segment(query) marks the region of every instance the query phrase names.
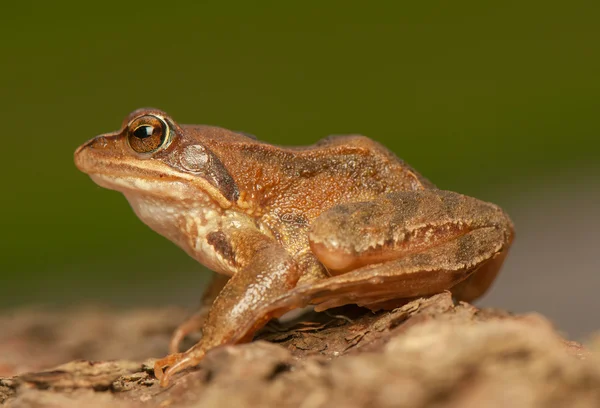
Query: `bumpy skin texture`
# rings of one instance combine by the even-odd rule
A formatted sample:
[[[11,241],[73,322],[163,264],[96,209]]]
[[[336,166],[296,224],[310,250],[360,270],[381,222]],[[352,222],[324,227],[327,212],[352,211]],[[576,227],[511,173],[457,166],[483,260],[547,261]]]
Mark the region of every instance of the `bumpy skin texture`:
[[[382,146],[363,136],[330,137],[312,146],[297,148],[283,148],[260,142],[244,134],[209,126],[179,125],[163,112],[151,108],[132,112],[118,132],[99,136],[82,145],[75,153],[75,164],[101,186],[123,192],[142,221],[183,248],[188,254],[215,271],[230,278],[213,287],[210,310],[187,321],[175,335],[171,348],[175,351],[178,341],[189,331],[202,324],[203,339],[184,354],[175,353],[158,362],[155,371],[165,386],[174,373],[198,363],[209,349],[223,345],[251,340],[253,333],[269,320],[297,307],[313,304],[322,309],[353,303],[374,309],[395,307],[411,298],[451,289],[458,298],[472,300],[486,291],[496,275],[512,241],[513,227],[505,213],[495,205],[456,193],[438,190],[428,181]]]

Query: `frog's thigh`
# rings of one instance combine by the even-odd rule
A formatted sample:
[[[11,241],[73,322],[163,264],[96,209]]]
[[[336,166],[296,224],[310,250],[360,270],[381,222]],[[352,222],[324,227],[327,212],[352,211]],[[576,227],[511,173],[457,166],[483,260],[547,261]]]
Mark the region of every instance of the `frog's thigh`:
[[[506,235],[499,239],[508,245],[512,234],[512,223],[499,207],[489,203],[453,192],[432,189],[430,190],[395,192],[383,195],[372,201],[338,205],[323,213],[313,222],[309,235],[310,248],[316,256],[327,268],[331,275],[338,275],[371,264],[376,264],[401,258],[411,253],[426,251],[447,241],[453,240],[473,230],[485,227],[494,227],[504,231]]]
[[[451,288],[463,281],[478,268],[486,267],[486,262],[492,262],[489,273],[495,274],[499,264],[494,257],[503,251],[505,240],[503,231],[494,227],[488,227],[472,231],[453,240],[448,241],[419,253],[408,254],[402,258],[377,264],[371,264],[343,274],[331,277],[325,280],[308,285],[299,286],[290,294],[290,298],[301,299],[317,305],[316,310],[322,310],[347,304],[356,304],[360,306],[391,304],[393,300],[408,298],[438,293]]]

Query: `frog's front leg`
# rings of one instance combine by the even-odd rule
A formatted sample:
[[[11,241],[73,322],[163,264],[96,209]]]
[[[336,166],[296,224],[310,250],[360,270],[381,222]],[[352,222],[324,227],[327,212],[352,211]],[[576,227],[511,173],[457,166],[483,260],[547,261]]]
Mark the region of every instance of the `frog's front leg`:
[[[488,287],[498,271],[512,241],[513,229],[510,219],[499,207],[458,193],[431,189],[427,190],[390,193],[374,201],[339,205],[325,212],[314,221],[309,237],[312,251],[334,276],[311,285],[302,285],[289,294],[290,299],[297,298],[317,304],[319,310],[351,303],[377,308],[381,305],[391,305],[394,300],[431,294],[454,288],[457,296],[469,300],[480,296]]]
[[[217,274],[215,274],[212,279],[202,297],[200,309],[178,326],[171,338],[169,345],[169,352],[172,354],[176,354],[179,350],[179,345],[187,335],[201,330],[203,326],[211,306],[229,279],[229,276]]]
[[[274,317],[278,317],[290,309],[290,305],[273,306],[273,302],[295,287],[300,275],[299,268],[283,247],[272,240],[256,231],[239,231],[235,231],[230,238],[233,246],[237,247],[236,260],[244,266],[230,278],[216,298],[208,314],[202,330],[203,337],[197,344],[184,353],[174,354],[156,362],[154,371],[163,386],[167,385],[170,379],[175,373],[198,364],[210,349],[227,344],[233,344],[251,340],[254,333]],[[163,373],[165,366],[170,367]]]

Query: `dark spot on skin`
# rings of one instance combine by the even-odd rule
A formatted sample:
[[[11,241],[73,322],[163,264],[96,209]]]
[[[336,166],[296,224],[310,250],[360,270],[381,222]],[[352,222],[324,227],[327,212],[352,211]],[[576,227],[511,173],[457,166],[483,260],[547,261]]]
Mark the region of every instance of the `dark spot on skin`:
[[[222,176],[218,181],[218,185],[220,190],[229,201],[234,202],[238,200],[239,196],[239,191],[237,186],[232,177],[227,173],[225,177],[222,173],[221,176]]]
[[[415,266],[421,266],[430,265],[432,261],[432,257],[430,254],[422,253],[416,253],[418,254],[414,254],[411,258],[411,263]]]
[[[476,245],[474,237],[470,235],[465,235],[458,238],[457,242],[458,248],[456,255],[456,260],[458,264],[464,265],[472,261],[475,256],[475,251]]]
[[[351,218],[352,222],[361,225],[370,225],[374,214],[377,209],[377,204],[368,202],[362,206],[358,208],[358,210],[353,213]]]
[[[239,191],[237,186],[231,175],[216,155],[207,150],[210,165],[207,167],[205,176],[209,182],[219,189],[220,192],[230,201],[236,201],[239,197]]]
[[[191,173],[199,177],[203,177],[211,184],[219,190],[228,201],[234,202],[238,200],[239,196],[239,189],[233,178],[216,155],[209,150],[198,144],[192,146],[198,149],[203,149],[201,152],[205,157],[203,166],[200,166],[200,162],[194,163],[190,162],[189,157],[182,160],[181,153],[185,148],[180,146],[178,149],[174,149],[163,156],[159,154],[155,157],[172,167],[184,173]]]
[[[462,200],[460,195],[459,195],[444,191],[440,191],[439,194],[442,202],[442,206],[445,212],[450,218],[454,218],[458,208],[461,206],[464,200]]]
[[[349,204],[340,204],[327,211],[331,214],[334,214],[339,217],[346,216],[350,216],[355,210],[353,205]]]
[[[308,220],[305,216],[301,214],[291,213],[285,213],[281,216],[281,220],[284,222],[297,225],[308,225]]]
[[[225,234],[221,231],[215,231],[207,234],[207,243],[213,247],[215,251],[221,255],[225,260],[231,263],[235,263],[235,258],[233,249]]]
[[[402,225],[412,218],[418,213],[421,202],[420,197],[416,192],[396,192],[388,195],[387,197],[393,204],[396,208],[395,215],[391,221],[393,224]]]
[[[216,155],[209,151],[208,151],[210,167],[207,170],[206,176],[209,181],[218,188],[221,192],[228,200],[233,202],[238,200],[239,196],[239,192],[238,187],[231,175]]]

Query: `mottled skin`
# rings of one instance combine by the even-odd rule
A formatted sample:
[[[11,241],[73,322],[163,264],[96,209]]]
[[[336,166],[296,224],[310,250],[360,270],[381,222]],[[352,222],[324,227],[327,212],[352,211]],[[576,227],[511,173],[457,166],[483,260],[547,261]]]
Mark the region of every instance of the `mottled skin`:
[[[151,108],[134,112],[126,118],[120,131],[96,137],[80,147],[75,154],[76,165],[102,186],[123,192],[142,221],[180,246],[191,256],[220,274],[205,295],[202,310],[180,326],[172,338],[171,355],[156,363],[155,372],[165,386],[174,373],[195,365],[214,347],[251,340],[254,333],[270,319],[298,307],[314,303],[319,310],[351,303],[375,309],[396,307],[408,298],[431,294],[450,289],[458,299],[472,300],[485,292],[497,273],[512,241],[513,229],[509,218],[495,205],[456,193],[438,190],[428,181],[382,146],[364,136],[342,136],[328,138],[312,146],[297,148],[284,148],[263,143],[245,134],[210,126],[179,125],[163,112]],[[201,341],[185,353],[177,353],[178,344],[185,335],[201,327],[203,336]]]

